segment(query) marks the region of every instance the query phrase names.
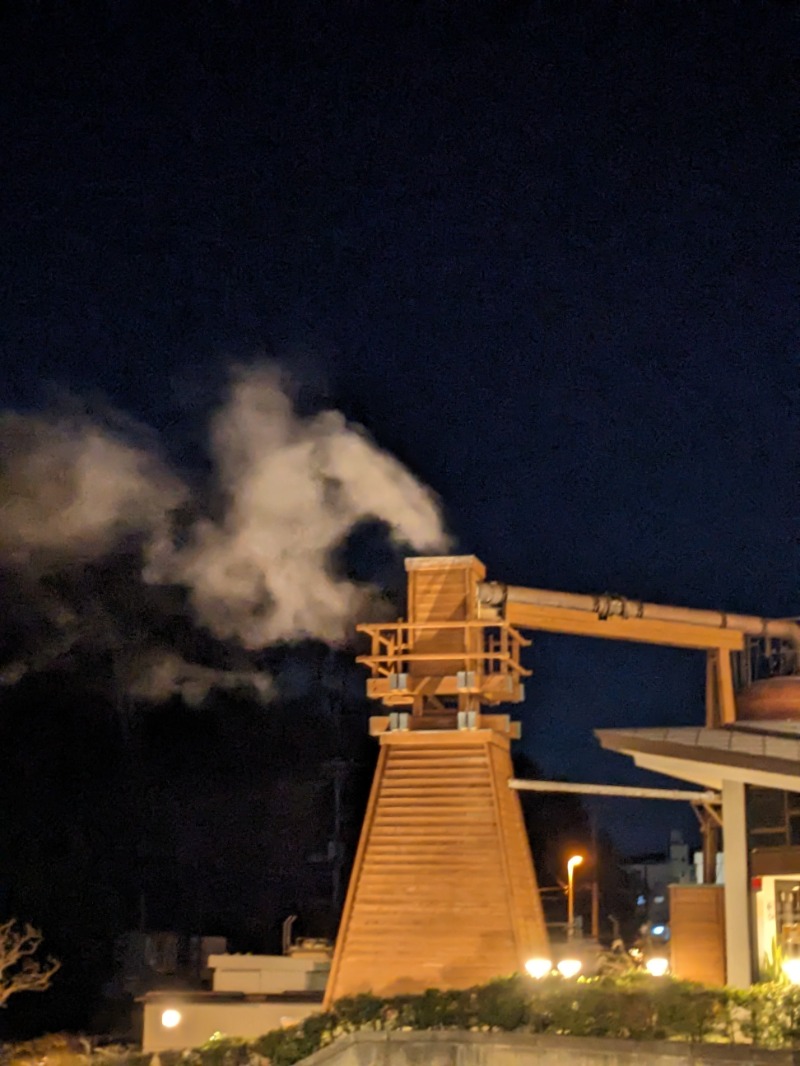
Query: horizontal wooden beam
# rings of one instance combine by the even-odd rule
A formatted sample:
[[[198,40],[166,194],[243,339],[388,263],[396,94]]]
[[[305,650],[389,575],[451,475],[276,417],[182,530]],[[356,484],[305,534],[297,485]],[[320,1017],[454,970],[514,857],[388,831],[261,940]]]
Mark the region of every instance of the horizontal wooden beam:
[[[524,688],[514,675],[483,675],[478,685],[465,687],[459,684],[457,676],[452,675],[440,677],[424,677],[408,676],[408,688],[393,688],[389,677],[374,677],[367,680],[367,694],[369,698],[382,700],[386,705],[399,706],[412,705],[415,696],[438,697],[455,697],[465,693],[474,694],[487,703],[519,703],[524,697]]]
[[[517,779],[511,779],[508,783],[510,788],[521,791],[531,791],[551,793],[565,793],[685,802],[689,802],[704,805],[721,805],[721,794],[711,791],[700,791],[592,784],[587,784]]]

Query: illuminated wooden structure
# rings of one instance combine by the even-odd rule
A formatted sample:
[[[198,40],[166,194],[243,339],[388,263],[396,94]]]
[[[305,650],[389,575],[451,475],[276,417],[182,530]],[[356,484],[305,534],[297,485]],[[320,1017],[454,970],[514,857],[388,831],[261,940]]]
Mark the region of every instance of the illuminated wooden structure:
[[[521,651],[528,643],[520,628],[706,650],[708,662],[706,712],[709,727],[736,721],[736,682],[742,680],[742,662],[752,642],[775,643],[797,656],[798,623],[641,603],[614,596],[586,596],[486,583],[484,566],[473,556],[408,559],[408,620],[358,627],[371,637],[371,652],[358,660],[369,668],[368,695],[383,703],[388,713],[371,719],[370,732],[381,739],[379,761],[340,926],[325,1002],[364,991],[387,995],[441,987],[466,987],[522,968],[527,958],[548,953],[547,933],[517,791],[511,788],[510,741],[519,736],[519,727],[505,715],[491,712],[499,705],[524,699]],[[714,865],[718,816],[703,824],[707,866]]]
[[[360,627],[372,637],[372,651],[361,660],[370,668],[369,695],[383,702],[390,714],[371,720],[371,733],[381,736],[379,761],[339,931],[325,1001],[368,990],[387,995],[443,987],[466,987],[521,968],[529,957],[547,952],[547,934],[518,795],[507,787],[512,773],[509,741],[520,733],[506,715],[483,713],[485,708],[524,698],[519,652],[528,642],[503,619],[480,620],[477,591],[486,571],[473,556],[408,560],[408,622]]]

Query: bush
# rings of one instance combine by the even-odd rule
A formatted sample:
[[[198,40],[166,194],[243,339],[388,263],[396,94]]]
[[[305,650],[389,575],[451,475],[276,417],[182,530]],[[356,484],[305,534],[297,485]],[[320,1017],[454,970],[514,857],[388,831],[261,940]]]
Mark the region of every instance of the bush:
[[[161,1066],[256,1066],[256,1055],[274,1066],[292,1066],[346,1032],[404,1029],[468,1029],[518,1031],[583,1036],[673,1040],[690,1042],[721,1041],[767,1047],[800,1047],[800,988],[784,983],[767,983],[744,990],[719,989],[638,973],[570,981],[551,976],[537,982],[519,974],[468,990],[429,990],[420,995],[383,999],[367,994],[342,999],[328,1012],[310,1016],[298,1025],[270,1032],[250,1043],[217,1035],[205,1045],[192,1051],[159,1053]],[[0,1046],[0,1066],[148,1066],[152,1057],[124,1048],[92,1050],[86,1040],[58,1035],[24,1044]]]
[[[251,1057],[250,1046],[244,1039],[225,1037],[217,1033],[199,1048],[194,1050],[188,1058],[187,1066],[248,1066]],[[161,1066],[167,1066],[160,1053]]]
[[[663,1037],[681,1040],[689,1040],[699,1043],[715,1032],[724,1037],[730,1036],[730,997],[723,988],[709,988],[686,981],[667,981],[656,986],[653,997],[657,1015],[657,1030]]]
[[[364,994],[351,997],[346,997],[339,1000],[334,1004],[334,1013],[342,1024],[355,1029],[367,1028],[381,1018],[386,1005],[386,1001],[369,994]]]
[[[479,1025],[501,1030],[510,1031],[526,1027],[529,1019],[531,1003],[530,982],[518,975],[493,981],[475,990],[473,994],[476,1020]]]
[[[34,1040],[6,1047],[3,1060],[10,1066],[40,1066],[45,1063],[49,1066],[88,1066],[92,1053],[91,1044],[84,1038],[62,1033],[45,1035]]]
[[[382,1012],[380,1029],[417,1029],[424,1030],[469,1028],[472,1017],[469,991],[429,989],[421,995],[396,997],[386,1003]]]

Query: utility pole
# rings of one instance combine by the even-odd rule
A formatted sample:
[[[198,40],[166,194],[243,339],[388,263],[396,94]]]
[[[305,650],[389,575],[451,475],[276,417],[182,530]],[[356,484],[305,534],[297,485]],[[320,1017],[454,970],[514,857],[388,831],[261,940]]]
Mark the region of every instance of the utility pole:
[[[594,941],[599,940],[599,885],[600,857],[599,853],[596,815],[593,811],[590,816],[591,823],[592,845],[594,860],[594,877],[592,883],[591,914],[591,936]]]
[[[341,912],[342,899],[344,856],[343,821],[343,791],[349,765],[342,759],[338,758],[333,760],[330,764],[333,776],[334,810],[332,850],[331,890],[333,910],[337,915]]]

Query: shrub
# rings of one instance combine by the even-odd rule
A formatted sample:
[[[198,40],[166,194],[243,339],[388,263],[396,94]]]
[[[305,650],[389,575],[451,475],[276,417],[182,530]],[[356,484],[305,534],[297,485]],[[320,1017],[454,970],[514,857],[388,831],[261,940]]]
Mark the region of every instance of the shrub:
[[[6,1060],[9,1066],[43,1066],[88,1066],[92,1054],[89,1042],[83,1038],[68,1034],[58,1033],[44,1036],[34,1040],[11,1046],[8,1050]]]
[[[744,990],[719,989],[638,973],[568,981],[552,976],[537,982],[520,975],[500,979],[468,990],[429,990],[420,995],[382,999],[368,994],[340,999],[329,1012],[309,1016],[300,1024],[268,1033],[249,1043],[217,1035],[197,1050],[158,1053],[161,1066],[255,1066],[255,1056],[268,1060],[271,1066],[293,1066],[343,1033],[361,1030],[426,1029],[468,1029],[515,1030],[582,1036],[680,1040],[689,1042],[722,1041],[768,1047],[800,1047],[800,987],[772,982]],[[122,1048],[92,1049],[87,1041],[58,1034],[24,1044],[0,1046],[0,1066],[150,1066],[152,1056]]]
[[[380,1019],[387,1002],[368,993],[355,996],[342,998],[334,1004],[334,1012],[341,1023],[355,1029],[368,1027]]]
[[[423,1030],[428,1029],[468,1028],[471,1023],[473,1015],[468,991],[430,989],[418,996],[399,997],[391,1001],[383,1015],[383,1028],[403,1027]]]
[[[509,1031],[526,1027],[529,1019],[531,999],[530,985],[527,979],[516,976],[496,980],[474,990],[473,999],[476,1020],[478,1024],[492,1028]]]
[[[573,1035],[646,1039],[654,1036],[655,1022],[652,1001],[644,990],[617,985],[613,982],[587,981],[572,986],[564,984],[552,987],[546,1001],[549,1024],[548,1031]]]
[[[187,1066],[248,1066],[250,1059],[250,1047],[245,1040],[238,1038],[229,1038],[217,1033],[199,1048],[194,1050]],[[167,1066],[162,1059],[161,1066]]]
[[[158,1052],[159,1060],[161,1066],[179,1066],[184,1058],[185,1057],[184,1052],[177,1050],[167,1050]]]

